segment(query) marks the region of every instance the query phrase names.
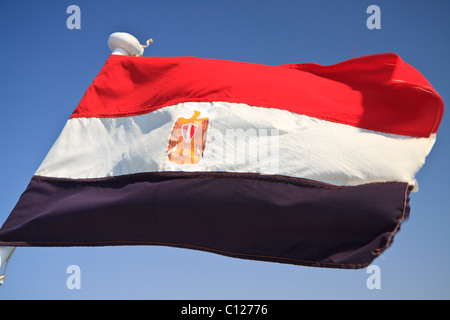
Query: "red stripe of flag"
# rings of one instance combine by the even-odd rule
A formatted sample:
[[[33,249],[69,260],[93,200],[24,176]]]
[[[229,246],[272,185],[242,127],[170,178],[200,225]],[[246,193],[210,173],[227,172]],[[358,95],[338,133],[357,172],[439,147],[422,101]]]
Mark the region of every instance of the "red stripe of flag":
[[[168,106],[183,102],[200,102],[223,101],[280,109],[321,119],[376,131],[418,137],[426,137],[436,132],[442,117],[444,107],[442,99],[421,74],[395,54],[389,53],[356,58],[333,65],[325,66],[309,63],[278,66],[270,66],[250,63],[188,57],[132,57],[111,55],[73,113],[71,118],[82,117],[119,117],[143,114]]]

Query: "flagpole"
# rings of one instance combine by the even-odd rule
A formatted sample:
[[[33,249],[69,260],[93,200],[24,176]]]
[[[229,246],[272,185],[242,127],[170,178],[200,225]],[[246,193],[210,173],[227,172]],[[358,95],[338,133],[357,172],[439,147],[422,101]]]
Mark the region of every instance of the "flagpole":
[[[6,268],[9,261],[16,248],[17,247],[0,247],[0,271],[2,270],[4,265],[5,265],[5,268],[3,272],[0,276],[0,286],[3,284],[5,277]]]

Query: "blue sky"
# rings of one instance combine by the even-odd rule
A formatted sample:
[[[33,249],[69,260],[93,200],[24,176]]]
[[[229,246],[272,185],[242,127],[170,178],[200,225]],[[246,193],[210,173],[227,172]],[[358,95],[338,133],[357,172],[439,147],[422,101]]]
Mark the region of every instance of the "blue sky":
[[[420,1],[343,0],[293,1],[213,0],[129,1],[48,1],[0,0],[0,105],[3,120],[0,129],[0,195],[0,225],[4,222],[88,87],[98,73],[109,54],[107,39],[112,32],[121,31],[132,33],[143,43],[149,38],[155,39],[143,56],[193,56],[251,62],[272,65],[307,62],[332,64],[358,56],[386,52],[395,52],[424,75],[446,102],[450,99],[449,64],[450,2],[444,0]],[[6,282],[0,289],[0,300],[9,299],[450,299],[450,232],[450,212],[447,206],[450,150],[449,115],[446,111],[437,136],[437,142],[418,176],[420,191],[411,196],[411,218],[403,224],[392,246],[374,262],[381,270],[381,289],[369,290],[366,285],[367,270],[342,270],[313,268],[244,260],[191,250],[163,247],[35,248],[18,248],[8,266]],[[377,4],[381,10],[381,30],[369,30],[366,26],[367,6]],[[81,29],[68,30],[66,8],[73,3],[81,8]],[[79,265],[81,272],[81,290],[68,290],[66,268],[71,265]]]

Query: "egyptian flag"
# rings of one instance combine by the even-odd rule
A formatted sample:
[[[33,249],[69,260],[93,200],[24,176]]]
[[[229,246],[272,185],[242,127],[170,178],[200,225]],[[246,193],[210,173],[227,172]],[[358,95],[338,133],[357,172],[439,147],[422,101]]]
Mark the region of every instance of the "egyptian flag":
[[[192,57],[140,57],[111,55],[88,89],[0,231],[0,246],[82,246],[159,245],[201,250],[232,257],[307,266],[342,268],[364,268],[390,246],[403,221],[409,216],[409,194],[417,189],[415,176],[433,145],[444,108],[442,99],[422,75],[396,55],[389,53],[362,57],[327,66],[309,63],[276,66]]]

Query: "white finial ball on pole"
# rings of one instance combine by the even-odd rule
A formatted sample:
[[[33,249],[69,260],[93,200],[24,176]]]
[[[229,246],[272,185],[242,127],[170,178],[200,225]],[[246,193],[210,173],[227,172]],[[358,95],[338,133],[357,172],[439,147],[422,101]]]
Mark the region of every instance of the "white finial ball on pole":
[[[108,39],[108,45],[113,54],[119,55],[138,56],[142,56],[144,49],[148,46],[149,42],[152,42],[152,39],[149,39],[146,46],[142,46],[136,38],[130,34],[122,32],[115,32],[110,35]]]

